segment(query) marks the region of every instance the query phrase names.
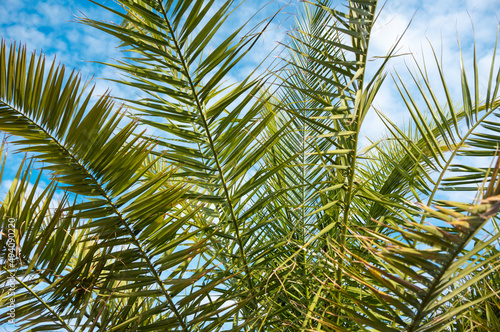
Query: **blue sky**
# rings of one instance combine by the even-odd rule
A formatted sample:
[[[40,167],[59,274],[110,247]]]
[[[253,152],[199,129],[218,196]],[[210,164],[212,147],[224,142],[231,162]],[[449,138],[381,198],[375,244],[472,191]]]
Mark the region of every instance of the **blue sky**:
[[[446,74],[458,83],[460,78],[457,35],[460,36],[466,63],[472,58],[472,22],[474,24],[481,69],[487,73],[500,17],[500,0],[389,0],[379,2],[379,8],[383,8],[374,28],[370,48],[370,56],[384,56],[412,19],[413,21],[400,45],[400,53],[411,53],[418,57],[425,55],[427,59],[431,60],[431,51],[429,41],[445,58]],[[117,43],[114,38],[97,30],[75,22],[75,16],[85,15],[91,18],[103,20],[111,20],[115,19],[111,14],[86,0],[4,0],[0,6],[0,35],[8,41],[21,41],[27,45],[28,49],[42,50],[51,58],[56,56],[59,61],[70,68],[76,68],[80,70],[84,78],[116,78],[113,69],[94,64],[88,61],[110,61],[121,57],[116,48]],[[293,21],[293,15],[301,5],[299,0],[277,0],[271,1],[254,0],[245,2],[227,27],[229,29],[242,22],[261,7],[268,4],[257,17],[257,21],[265,18],[284,6],[283,13],[270,26],[267,32],[247,59],[233,74],[234,80],[240,79],[269,54],[279,41],[283,41],[288,28]],[[406,112],[400,112],[401,104],[391,82],[386,82],[375,103],[376,107],[397,120],[401,120]],[[124,87],[108,81],[95,80],[98,94],[110,88],[115,95],[129,95],[133,92]],[[374,138],[379,136],[382,125],[372,111],[364,128],[364,134]],[[405,75],[405,62],[411,64],[409,55],[392,61],[390,67]],[[459,84],[450,87],[460,96]],[[112,0],[98,0],[106,4],[112,4]],[[437,80],[438,76],[431,72],[431,79]]]
[[[371,42],[370,56],[384,56],[413,18],[414,19],[400,45],[400,53],[412,53],[418,58],[424,56],[429,60],[433,59],[429,42],[434,46],[438,53],[443,55],[446,73],[451,82],[450,89],[458,101],[461,95],[459,59],[457,37],[461,40],[465,61],[469,66],[472,58],[473,24],[478,51],[480,72],[488,73],[500,16],[500,0],[387,0],[374,29]],[[84,78],[115,78],[114,70],[88,61],[110,61],[121,57],[116,48],[117,43],[114,38],[92,28],[74,22],[75,16],[85,15],[93,19],[108,20],[115,19],[109,13],[85,0],[1,0],[0,5],[0,35],[7,41],[26,43],[28,49],[46,52],[49,58],[55,57],[69,68],[76,68],[80,70]],[[240,79],[273,50],[279,41],[283,41],[293,19],[293,14],[301,5],[299,0],[273,1],[257,16],[257,20],[266,18],[283,6],[283,14],[274,21],[255,49],[233,75],[234,80]],[[379,109],[397,122],[407,117],[397,93],[389,79],[383,87],[374,104]],[[228,29],[239,26],[245,18],[269,1],[247,1],[228,25]],[[372,111],[367,118],[363,130],[364,134],[375,139],[383,133],[383,125]],[[123,96],[133,93],[125,87],[102,80],[94,80],[99,94],[111,88],[114,95]],[[0,189],[0,197],[4,194],[21,159],[21,155],[11,156],[8,161],[5,179]],[[411,57],[405,56],[393,60],[388,67],[399,71],[407,79],[405,64],[411,65]],[[436,83],[439,79],[436,71],[430,71],[430,79]],[[484,89],[486,75],[479,79]],[[109,4],[112,0],[97,0]]]
[[[461,95],[459,58],[457,36],[461,40],[465,61],[470,66],[472,56],[473,24],[478,51],[480,71],[488,73],[500,15],[500,0],[389,0],[379,2],[380,15],[373,29],[369,56],[384,56],[412,20],[412,22],[399,46],[399,53],[410,53],[419,59],[424,55],[428,61],[433,59],[429,43],[433,45],[438,53],[443,55],[446,76],[451,78],[450,89],[458,101]],[[0,6],[0,35],[7,41],[26,43],[28,49],[46,52],[49,59],[54,57],[68,68],[77,68],[86,79],[94,78],[98,95],[109,89],[117,96],[129,96],[136,93],[126,87],[97,78],[117,78],[113,69],[89,61],[109,62],[120,58],[121,54],[116,48],[117,42],[112,36],[74,21],[78,15],[100,20],[117,20],[110,13],[86,0],[4,0]],[[254,23],[266,18],[282,7],[282,14],[275,19],[252,52],[231,76],[230,80],[236,81],[242,78],[264,59],[273,60],[272,50],[283,40],[294,19],[294,15],[302,4],[297,0],[276,0],[272,1],[250,0],[242,5],[227,26],[227,33],[244,22],[252,14],[267,4],[256,17]],[[373,105],[397,122],[409,118],[390,78],[385,82]],[[363,135],[373,140],[379,138],[384,132],[384,125],[372,110],[368,115],[363,126]],[[0,192],[2,196],[8,187],[21,159],[21,155],[10,155]],[[413,66],[410,55],[392,60],[388,68],[399,72],[405,80],[409,78],[405,65]],[[430,70],[430,80],[439,83],[438,72]],[[487,75],[480,77],[480,83],[484,88]],[[98,0],[102,3],[112,5],[112,0]],[[373,71],[377,66],[377,60],[368,69]],[[370,141],[363,136],[362,144],[367,145]]]
[[[457,34],[460,35],[466,59],[471,57],[472,23],[474,23],[480,63],[487,68],[495,38],[500,11],[500,0],[404,0],[387,0],[375,27],[371,44],[371,55],[384,55],[413,17],[413,21],[401,43],[401,52],[411,52],[417,56],[425,55],[430,56],[430,50],[427,39],[447,57],[448,75],[459,77],[458,60]],[[5,40],[22,41],[30,49],[42,50],[52,58],[55,54],[58,60],[67,66],[80,69],[84,77],[116,77],[112,69],[93,64],[87,61],[106,61],[119,58],[120,54],[116,49],[116,40],[112,37],[94,29],[75,22],[75,16],[85,15],[91,18],[106,20],[115,19],[112,15],[86,0],[5,0],[0,6],[0,34]],[[293,21],[293,15],[285,15],[296,12],[301,3],[297,0],[274,0],[261,13],[258,18],[263,19],[279,8],[284,7],[284,14],[271,24],[270,28],[243,66],[250,70],[276,46],[276,42],[284,39],[287,29]],[[380,109],[399,119],[402,113],[397,111],[398,97],[391,84],[385,84],[375,104]],[[239,14],[233,18],[235,25],[269,1],[253,0],[245,2]],[[103,93],[108,87],[117,95],[130,94],[125,88],[110,82],[96,80],[97,91]],[[404,63],[409,57],[396,59],[392,64],[396,69],[404,71]],[[367,135],[376,137],[380,126],[365,129]],[[380,123],[372,112],[369,123]],[[111,0],[99,0],[106,4],[112,3]],[[239,71],[243,74],[247,70],[243,68]],[[234,26],[232,21],[228,28]],[[381,0],[379,8],[383,5]]]
[[[461,41],[465,62],[470,66],[472,57],[473,25],[475,30],[475,38],[478,49],[479,67],[483,74],[488,73],[500,16],[500,0],[389,0],[380,2],[379,6],[382,10],[373,29],[369,56],[384,56],[412,20],[412,22],[399,46],[399,53],[410,53],[419,59],[423,56],[428,60],[432,60],[431,43],[439,55],[443,55],[446,76],[450,78],[450,90],[458,101],[461,95],[459,58],[457,36]],[[110,89],[116,96],[129,96],[135,92],[115,83],[95,78],[116,78],[115,70],[89,61],[112,61],[122,56],[116,48],[117,42],[114,38],[93,28],[75,22],[76,16],[87,16],[94,19],[105,20],[117,19],[108,12],[86,0],[4,0],[0,6],[0,35],[7,41],[26,43],[28,50],[44,51],[50,59],[54,57],[68,68],[77,68],[87,80],[93,77],[99,95]],[[260,21],[271,15],[279,8],[283,8],[282,13],[271,25],[252,52],[233,74],[230,79],[236,81],[242,78],[264,59],[271,61],[274,57],[269,55],[279,42],[284,40],[287,32],[293,22],[293,15],[301,5],[299,0],[277,0],[271,1],[253,0],[245,2],[227,25],[227,34],[260,8],[267,4],[259,13],[254,21]],[[389,77],[373,104],[397,123],[409,117]],[[372,139],[378,139],[384,132],[384,126],[374,112],[370,112],[363,126],[363,134]],[[405,80],[409,78],[405,65],[413,66],[410,55],[391,60],[389,69],[398,71]],[[21,156],[10,156],[1,190],[3,194],[10,184],[9,179],[17,169]],[[439,84],[439,75],[432,69],[429,73],[430,80]],[[484,89],[487,76],[480,76],[480,84]],[[112,0],[97,0],[107,4],[113,4]],[[362,138],[362,144],[368,144],[368,138]],[[377,60],[368,69],[377,67]]]

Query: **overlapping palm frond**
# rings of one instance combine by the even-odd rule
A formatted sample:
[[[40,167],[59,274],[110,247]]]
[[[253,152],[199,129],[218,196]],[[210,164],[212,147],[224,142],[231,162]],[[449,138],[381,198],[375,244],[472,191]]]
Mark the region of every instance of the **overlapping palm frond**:
[[[266,29],[266,22],[247,29],[245,25],[225,34],[223,28],[238,4],[234,1],[117,0],[119,8],[95,3],[114,14],[121,24],[81,18],[82,22],[117,37],[125,57],[110,65],[124,75],[115,81],[135,89],[142,97],[120,99],[126,106],[118,109],[109,94],[96,98],[76,73],[66,74],[63,66],[47,65],[43,56],[29,58],[24,48],[2,44],[0,51],[0,130],[13,136],[8,142],[37,162],[24,161],[0,207],[3,229],[7,229],[9,217],[15,217],[18,268],[1,270],[0,281],[16,280],[16,294],[1,294],[1,302],[16,301],[18,330],[117,331],[438,331],[498,328],[498,212],[500,208],[500,166],[477,167],[474,156],[492,159],[498,156],[499,76],[493,59],[484,101],[479,96],[477,59],[475,55],[471,85],[463,68],[461,97],[453,96],[437,59],[436,63],[441,82],[431,83],[424,68],[417,63],[413,88],[396,73],[395,81],[411,120],[401,127],[379,112],[388,129],[388,136],[362,151],[359,142],[362,124],[385,77],[386,66],[395,47],[374,70],[368,71],[368,46],[377,11],[377,0],[321,1],[305,4],[284,48],[288,53],[280,70],[259,76],[258,69],[236,84],[230,77]],[[476,191],[476,202],[453,202],[444,199],[442,192],[467,192]],[[49,174],[54,182],[42,189],[43,174]],[[7,241],[1,238],[1,255],[8,258]],[[6,311],[0,311],[1,324],[9,319]],[[143,128],[154,129],[154,135],[144,133]]]
[[[358,152],[355,136],[359,134],[359,128],[352,127],[356,113],[348,108],[342,108],[343,96],[334,94],[335,86],[326,72],[328,61],[335,57],[349,58],[351,49],[335,44],[337,35],[329,36],[330,44],[338,46],[327,51],[307,32],[302,36],[292,38],[299,46],[291,47],[292,55],[299,59],[290,60],[290,74],[285,76],[283,90],[293,97],[283,96],[274,103],[293,114],[296,127],[269,157],[269,165],[278,156],[289,156],[291,151],[299,151],[309,158],[319,155],[323,158],[302,160],[302,165],[286,168],[269,188],[289,188],[281,200],[272,205],[269,214],[279,213],[282,226],[277,230],[269,230],[275,236],[287,236],[287,250],[275,266],[282,274],[276,277],[281,284],[278,295],[273,299],[275,303],[286,303],[287,311],[294,311],[281,324],[289,325],[291,329],[338,330],[376,328],[383,332],[391,326],[410,327],[398,315],[404,316],[414,309],[396,308],[393,302],[384,305],[385,297],[362,299],[365,291],[349,268],[356,269],[360,257],[377,266],[379,259],[363,241],[375,241],[377,236],[397,239],[399,235],[389,223],[406,224],[408,219],[417,220],[420,212],[410,201],[432,204],[452,161],[462,146],[460,142],[475,132],[482,121],[498,107],[497,84],[491,79],[496,77],[493,60],[486,102],[474,104],[468,87],[463,91],[461,107],[454,107],[442,70],[437,63],[448,106],[442,107],[436,96],[436,92],[424,72],[420,71],[421,81],[414,79],[428,109],[420,108],[415,102],[411,92],[401,80],[400,90],[413,120],[409,128],[399,127],[381,114],[389,129],[389,139],[374,143],[369,153]],[[347,91],[354,90],[349,100],[355,105],[356,96],[367,95],[366,112],[370,107],[371,101],[383,79],[382,66],[367,87],[354,88],[359,81],[337,67],[334,75],[345,77],[342,87]],[[328,35],[325,22],[306,10],[300,32],[322,24],[321,35]],[[344,113],[329,115],[318,113],[332,107],[333,102],[339,103],[333,109],[342,109]],[[468,132],[459,133],[461,121],[469,123]],[[490,134],[491,150],[484,156],[495,157],[493,139]],[[338,24],[342,13],[329,8]],[[476,183],[483,180],[488,169],[483,169],[482,173],[476,176]],[[332,96],[332,102],[319,101],[326,95]],[[411,261],[404,263],[400,265],[412,270]],[[467,86],[467,76],[464,71],[462,85]],[[474,67],[475,82],[478,76],[477,63]],[[387,320],[388,311],[398,312]],[[361,304],[365,305],[370,309],[360,311]],[[408,240],[414,249],[418,242]],[[333,157],[321,152],[329,149]],[[353,168],[349,167],[349,160],[354,161]],[[366,64],[361,64],[359,76]],[[359,301],[355,300],[356,291],[360,297]],[[301,215],[296,212],[307,210]],[[428,123],[427,116],[433,117]]]
[[[464,70],[462,74],[463,93],[458,108],[451,97],[442,69],[436,61],[442,84],[433,86],[424,72],[420,70],[415,76],[417,95],[401,80],[399,87],[412,119],[410,127],[399,127],[381,114],[388,127],[390,134],[387,140],[375,143],[372,148],[375,152],[366,154],[367,159],[361,162],[357,181],[371,191],[366,200],[356,201],[357,218],[365,218],[366,222],[349,225],[349,242],[345,245],[335,242],[329,248],[335,253],[321,260],[324,265],[316,274],[319,283],[314,303],[307,312],[311,323],[308,328],[328,327],[334,330],[343,330],[348,327],[383,331],[411,331],[465,329],[469,326],[491,326],[491,307],[488,315],[474,313],[487,311],[483,303],[492,303],[497,292],[493,282],[497,267],[497,233],[493,232],[485,239],[475,235],[483,229],[486,222],[498,212],[493,197],[476,206],[439,200],[442,187],[459,191],[463,188],[450,188],[449,183],[467,185],[467,179],[475,186],[462,189],[478,191],[478,197],[496,196],[497,169],[484,168],[477,174],[448,178],[450,169],[458,154],[474,155],[468,143],[489,147],[476,153],[491,159],[497,155],[493,135],[479,132],[482,125],[492,128],[493,122],[484,121],[496,112],[498,107],[498,82],[493,81],[498,69],[493,58],[486,101],[472,98],[476,91],[469,91],[467,77]],[[345,275],[345,284],[340,285],[327,276],[337,272],[340,267]],[[473,158],[463,159],[460,171],[472,170]],[[436,96],[439,88],[443,89],[447,107],[443,107]],[[423,214],[409,201],[422,202],[429,215]],[[469,218],[475,221],[470,229],[460,227],[460,223]],[[448,221],[456,219],[455,228],[444,227],[440,222]],[[424,102],[424,108],[415,103],[418,93]],[[425,207],[438,203],[440,213]],[[473,74],[476,81],[479,74],[476,61]],[[468,124],[464,131],[459,125],[460,121]],[[322,302],[331,310],[317,308]],[[426,221],[434,221],[432,226],[424,226]],[[480,291],[481,287],[488,287],[490,292]],[[483,318],[474,322],[472,317]],[[483,183],[489,183],[482,191]]]
[[[471,301],[463,301],[463,293],[473,285],[485,281],[498,273],[498,250],[488,248],[498,241],[498,233],[483,240],[477,234],[490,218],[496,215],[500,206],[498,202],[498,180],[493,177],[480,204],[467,204],[443,201],[434,209],[421,205],[435,225],[424,225],[411,217],[404,221],[386,219],[387,226],[396,232],[389,237],[369,229],[365,229],[367,235],[359,238],[365,249],[375,254],[376,260],[372,262],[352,251],[345,254],[345,259],[353,263],[345,266],[345,273],[364,286],[358,292],[344,293],[352,302],[352,306],[346,305],[345,310],[351,314],[354,321],[379,331],[427,331],[442,330],[456,322],[464,311],[498,294],[496,289],[478,296]],[[359,230],[352,229],[353,234],[363,234]],[[437,225],[437,221],[443,222],[445,225]]]
[[[226,81],[230,70],[235,67],[260,36],[260,30],[255,28],[242,35],[243,27],[237,29],[207,53],[206,48],[211,47],[223,23],[232,9],[233,1],[225,1],[218,9],[214,1],[197,1],[192,3],[120,1],[126,14],[114,11],[123,21],[120,26],[85,19],[82,21],[117,36],[124,52],[133,52],[140,55],[114,66],[128,77],[120,82],[141,90],[145,97],[137,101],[125,100],[135,111],[135,115],[140,123],[157,129],[157,137],[150,139],[165,149],[161,154],[158,162],[178,168],[174,181],[191,184],[193,189],[190,197],[191,201],[208,202],[205,220],[192,220],[204,223],[209,220],[218,225],[208,257],[201,260],[214,264],[213,277],[207,275],[205,287],[214,288],[211,293],[199,292],[200,298],[196,300],[189,296],[178,302],[191,308],[185,314],[200,316],[200,322],[195,319],[190,324],[210,329],[227,320],[244,325],[255,324],[259,317],[255,312],[259,306],[257,296],[263,293],[267,280],[259,270],[259,261],[274,245],[255,235],[268,221],[257,218],[252,212],[259,208],[258,203],[248,208],[248,197],[253,197],[264,181],[277,170],[258,167],[258,161],[278,140],[283,129],[269,136],[263,131],[276,115],[256,98],[265,90],[263,78],[253,73],[240,83],[229,85]],[[217,321],[206,323],[213,319],[199,314],[202,296],[215,308],[237,302]],[[221,293],[228,294],[219,301],[209,299]],[[216,13],[208,18],[207,12]]]
[[[305,4],[302,15],[297,22],[297,27],[290,36],[289,57],[284,59],[288,65],[278,76],[280,88],[271,104],[281,114],[274,131],[286,125],[290,129],[282,135],[281,140],[265,158],[268,166],[285,161],[295,154],[300,155],[290,167],[283,168],[262,190],[280,192],[280,199],[268,206],[268,216],[276,216],[276,222],[269,229],[270,237],[286,237],[287,245],[281,248],[282,252],[270,267],[285,276],[276,275],[274,282],[279,283],[279,278],[290,279],[288,290],[282,282],[270,300],[275,303],[285,303],[289,314],[281,313],[282,318],[294,329],[307,327],[309,308],[318,306],[318,299],[313,296],[318,286],[316,266],[319,255],[329,254],[329,248],[332,243],[346,243],[346,225],[362,221],[362,217],[356,210],[357,193],[355,187],[358,169],[357,155],[358,137],[363,120],[375,94],[383,79],[384,62],[372,80],[365,80],[369,35],[375,19],[376,1],[351,2],[344,8],[343,3],[335,7],[333,2],[327,1],[314,4]],[[336,273],[333,278],[342,283],[342,273]],[[321,304],[315,309],[323,308]]]
[[[255,296],[262,291],[258,283],[266,282],[257,273],[255,286],[250,274],[249,239],[259,226],[252,225],[251,232],[245,230],[249,223],[244,217],[245,204],[240,201],[255,189],[266,176],[261,171],[253,177],[245,176],[279,135],[266,138],[265,144],[255,142],[274,115],[253,99],[262,88],[263,80],[250,78],[233,86],[225,86],[223,80],[260,35],[252,31],[240,40],[240,28],[206,56],[203,52],[227,16],[233,2],[228,0],[210,18],[206,14],[215,8],[213,2],[182,3],[146,1],[121,1],[124,12],[106,8],[124,20],[121,25],[82,19],[86,23],[119,37],[125,50],[137,52],[133,65],[125,61],[113,66],[127,73],[128,79],[121,82],[142,90],[148,95],[139,101],[125,100],[136,112],[136,121],[157,129],[161,134],[153,139],[135,135],[135,121],[114,136],[127,144],[124,152],[115,149],[88,156],[90,160],[97,157],[112,159],[113,166],[96,159],[98,165],[111,171],[126,162],[133,165],[133,174],[115,173],[116,179],[102,179],[93,195],[106,198],[79,204],[76,209],[88,210],[77,215],[83,218],[98,219],[82,227],[92,229],[98,238],[116,237],[103,259],[104,264],[115,255],[117,245],[123,247],[127,258],[114,258],[124,266],[133,266],[130,270],[123,267],[121,272],[105,272],[123,278],[128,273],[141,278],[147,269],[152,275],[148,282],[129,282],[118,287],[120,297],[138,296],[127,307],[149,295],[157,298],[140,306],[156,318],[122,319],[124,326],[178,326],[183,329],[219,329],[227,319],[240,323],[234,316],[251,303],[256,308]],[[102,185],[124,180],[117,194],[109,192]],[[181,296],[174,299],[180,292],[203,277],[202,281]],[[151,150],[152,143],[167,149],[160,153]],[[74,192],[84,196],[91,192],[70,188]],[[106,131],[109,137],[121,116]],[[145,168],[143,163],[151,155],[157,155]],[[221,294],[232,292],[237,294],[216,300]],[[212,257],[201,258],[205,250],[212,251]],[[140,161],[126,154],[140,153]],[[193,268],[189,261],[198,261],[199,267]],[[81,144],[94,151],[88,143],[80,139]],[[103,122],[107,114],[103,114],[95,123]],[[233,308],[223,309],[231,302],[237,303]],[[170,280],[181,278],[167,289]],[[134,260],[142,256],[143,266]],[[169,171],[156,173],[165,166]],[[176,211],[167,217],[161,213]],[[68,274],[67,279],[75,278],[76,274]],[[145,291],[138,291],[142,287],[152,287]],[[114,158],[116,154],[123,155],[123,159]],[[169,229],[161,229],[162,225],[170,225]],[[203,28],[199,23],[207,18]],[[83,135],[86,131],[75,126]],[[120,238],[129,234],[130,240]],[[104,311],[96,306],[94,312]],[[159,310],[170,312],[158,315]],[[101,278],[101,270],[94,273]],[[56,170],[60,163],[49,169]],[[123,326],[114,320],[113,325]],[[205,217],[197,215],[202,210]],[[129,219],[135,221],[132,228]],[[71,115],[60,118],[71,119]],[[120,229],[120,222],[126,229]],[[186,320],[192,314],[194,319]]]
[[[119,129],[118,125],[123,119],[123,115],[113,109],[113,103],[108,95],[102,96],[91,106],[91,95],[79,89],[80,79],[74,74],[65,79],[64,68],[53,64],[47,74],[44,59],[32,57],[28,63],[24,48],[11,47],[10,51],[3,45],[0,54],[0,69],[2,73],[0,126],[2,130],[20,138],[14,142],[20,151],[32,153],[45,164],[44,169],[52,172],[61,189],[85,198],[68,206],[69,221],[64,221],[68,231],[84,244],[70,255],[76,263],[46,272],[51,282],[49,287],[40,294],[47,296],[45,310],[56,310],[68,324],[91,326],[102,329],[108,326],[107,318],[117,326],[177,326],[186,329],[186,323],[172,300],[178,293],[194,284],[203,274],[203,266],[193,269],[185,276],[188,262],[205,249],[210,234],[202,241],[192,241],[197,233],[209,234],[215,232],[217,226],[212,224],[193,226],[185,222],[200,211],[201,205],[186,203],[191,195],[189,185],[172,181],[171,176],[177,169],[169,167],[146,179],[142,176],[158,159],[150,159],[152,143],[134,132],[138,124],[131,122]],[[61,255],[39,258],[40,250],[47,246],[55,254],[54,248],[61,244],[57,238],[49,240],[59,216],[48,227],[32,226],[27,212],[18,214],[18,225],[23,225],[21,243],[24,251],[33,261],[19,278],[31,278],[35,268],[45,268],[44,264],[57,265]],[[40,296],[34,293],[21,299],[27,303],[36,302]],[[44,224],[49,217],[42,213],[38,222]],[[180,280],[173,284],[166,281],[176,276]],[[110,313],[125,310],[119,317]],[[67,317],[76,317],[70,323]],[[32,324],[27,319],[25,327]],[[4,202],[6,210],[10,203]],[[60,264],[69,264],[66,259]],[[151,300],[143,301],[147,295]],[[168,312],[161,315],[158,310]],[[141,317],[135,314],[141,310]]]

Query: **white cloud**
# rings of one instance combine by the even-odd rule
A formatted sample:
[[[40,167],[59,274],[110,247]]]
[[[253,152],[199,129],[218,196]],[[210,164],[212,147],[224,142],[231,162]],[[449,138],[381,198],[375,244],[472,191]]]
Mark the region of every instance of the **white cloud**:
[[[47,35],[37,30],[36,28],[19,25],[15,25],[10,27],[6,29],[7,34],[10,38],[9,39],[13,42],[21,42],[25,44],[29,45],[28,48],[33,49],[43,49],[47,44],[47,39],[48,41]]]
[[[53,1],[49,2],[43,2],[37,5],[37,11],[44,16],[45,24],[53,26],[62,24],[63,23],[68,22],[71,18],[70,10],[66,7],[58,4]]]
[[[492,48],[497,29],[500,0],[422,0],[391,1],[387,2],[373,30],[370,55],[385,55],[413,18],[412,22],[400,45],[400,53],[411,53],[418,58],[424,56],[429,65],[434,60],[428,41],[434,45],[439,57],[442,51],[445,61],[445,76],[450,78],[450,89],[455,100],[461,98],[457,32],[461,39],[465,60],[469,64],[472,57],[472,29],[471,16],[475,26],[476,40],[478,45],[479,67],[483,73],[489,73]],[[92,18],[107,20],[118,20],[108,12],[94,5],[90,6],[85,2],[69,0],[62,1],[48,0],[39,1],[9,0],[0,6],[0,33],[6,38],[26,42],[29,49],[43,49],[51,55],[57,54],[57,59],[66,65],[68,69],[75,67],[81,70],[84,78],[97,77],[117,78],[115,70],[95,65],[86,60],[110,61],[121,56],[116,47],[118,40],[93,28],[70,22],[79,11]],[[253,68],[265,58],[268,64],[273,58],[266,59],[278,42],[283,40],[294,19],[293,14],[302,5],[297,1],[276,0],[272,2],[255,16],[249,26],[267,18],[279,8],[284,7],[282,13],[272,22],[245,61],[231,72],[226,85],[242,79],[252,72]],[[389,76],[373,104],[397,123],[408,119],[408,114]],[[228,24],[214,43],[218,42],[247,20],[266,1],[249,1],[244,3],[229,20]],[[378,138],[386,130],[374,112],[370,111],[363,129],[363,134],[371,138]],[[128,96],[137,94],[132,88],[102,80],[96,80],[96,93],[101,94],[111,87],[113,95]],[[396,69],[406,82],[412,78],[406,73],[406,64],[412,66],[412,59],[408,56],[395,59],[389,65],[388,70]],[[429,78],[434,85],[439,85],[439,74],[429,67]],[[481,88],[486,88],[487,74],[480,77]],[[370,64],[373,72],[377,62]],[[215,9],[209,13],[208,18],[213,15]],[[264,65],[257,73],[264,70]],[[438,96],[444,97],[441,91]]]
[[[456,102],[460,102],[462,97],[459,47],[457,39],[460,39],[465,64],[469,79],[473,77],[472,67],[473,51],[472,44],[474,36],[472,27],[474,23],[480,74],[480,86],[483,92],[486,86],[491,64],[492,51],[495,41],[497,30],[499,7],[487,1],[457,1],[453,0],[435,1],[426,0],[422,1],[388,1],[373,29],[370,47],[370,56],[384,56],[394,44],[411,21],[407,31],[402,38],[398,47],[398,54],[412,54],[420,65],[425,60],[428,78],[438,97],[444,106],[446,101],[439,73],[436,69],[432,46],[444,69],[444,74],[452,99]],[[391,118],[400,124],[409,114],[389,78],[375,100],[374,105]],[[400,74],[404,82],[408,82],[413,94],[418,95],[406,66],[415,73],[416,68],[410,55],[391,59],[388,69],[391,72],[395,70]],[[378,125],[373,125],[374,117],[369,115],[368,119],[371,126],[365,126],[366,134],[378,136],[375,132]],[[375,72],[377,61],[372,64],[371,72]],[[402,117],[402,112],[406,117]]]

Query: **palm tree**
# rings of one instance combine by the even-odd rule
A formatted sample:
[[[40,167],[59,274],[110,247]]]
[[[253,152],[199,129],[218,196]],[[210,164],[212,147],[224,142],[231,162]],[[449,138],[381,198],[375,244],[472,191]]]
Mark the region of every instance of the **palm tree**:
[[[369,39],[377,10],[377,0],[323,1],[304,5],[291,34],[280,66],[264,74],[253,73],[233,86],[223,83],[260,37],[266,23],[253,28],[242,26],[207,53],[232,9],[233,0],[216,7],[213,1],[118,0],[123,10],[102,6],[121,19],[121,25],[84,18],[80,21],[116,36],[127,57],[111,66],[124,73],[121,83],[142,91],[141,99],[114,99],[108,94],[96,98],[76,73],[67,74],[63,65],[47,64],[43,55],[28,57],[25,47],[0,45],[0,130],[10,135],[16,150],[27,154],[1,206],[2,229],[15,228],[15,237],[3,236],[0,242],[4,263],[0,275],[3,288],[1,324],[9,322],[8,304],[14,303],[17,330],[82,331],[499,331],[499,255],[497,214],[500,208],[500,165],[496,159],[500,132],[498,92],[500,77],[493,58],[486,92],[480,96],[476,56],[471,81],[462,69],[462,96],[452,96],[438,60],[434,65],[443,80],[437,86],[429,81],[424,65],[416,63],[413,83],[393,75],[411,120],[407,125],[397,125],[377,110],[388,128],[386,137],[361,150],[360,129],[386,76],[386,65],[396,48],[367,76]],[[477,193],[474,201],[454,202],[443,200],[443,192]],[[492,167],[475,167],[475,157],[489,157]],[[39,187],[45,173],[53,181],[45,190]],[[157,135],[148,135],[144,127],[155,128]],[[444,91],[445,100],[438,99],[438,90]]]

